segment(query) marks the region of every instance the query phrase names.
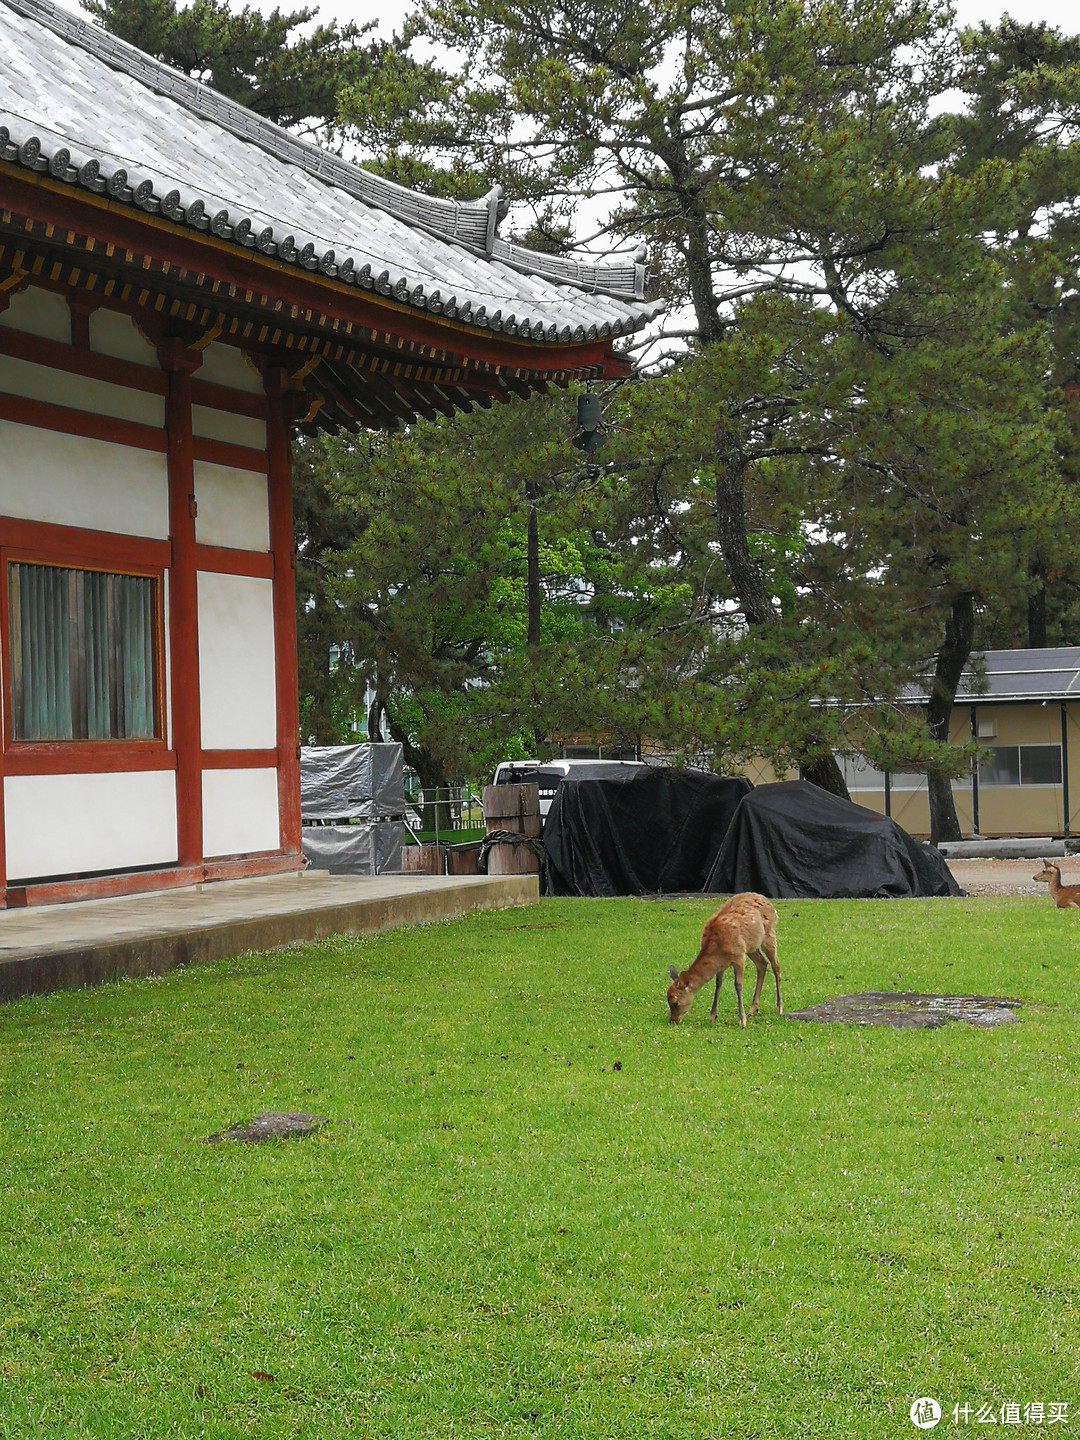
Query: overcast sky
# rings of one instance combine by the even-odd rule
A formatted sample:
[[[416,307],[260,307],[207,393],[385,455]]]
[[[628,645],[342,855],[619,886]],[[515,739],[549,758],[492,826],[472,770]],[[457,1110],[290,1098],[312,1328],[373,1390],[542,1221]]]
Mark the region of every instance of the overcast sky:
[[[1004,5],[991,0],[954,0],[959,22],[964,25],[996,20],[1005,12],[1024,22],[1044,21],[1064,30],[1080,30],[1080,17],[1075,0],[1015,0]],[[320,7],[323,18],[350,19],[358,23],[370,20],[378,21],[381,34],[387,34],[399,24],[401,19],[413,6],[401,0],[381,0],[377,5],[365,0],[322,0]],[[274,8],[270,0],[260,0],[259,8],[266,10]],[[290,8],[286,0],[280,0],[281,8]],[[302,0],[293,0],[297,6]]]
[[[975,24],[984,20],[993,21],[1006,12],[1023,21],[1045,21],[1064,30],[1080,30],[1080,17],[1074,0],[1014,0],[1004,5],[992,0],[953,0],[961,24]],[[377,21],[381,33],[386,35],[399,25],[402,17],[414,6],[405,0],[336,0],[306,0],[306,3],[318,4],[322,19],[353,20],[359,23],[371,20]],[[261,10],[300,8],[305,0],[247,0]],[[69,9],[83,14],[77,0],[59,0]],[[234,0],[238,9],[243,0]]]

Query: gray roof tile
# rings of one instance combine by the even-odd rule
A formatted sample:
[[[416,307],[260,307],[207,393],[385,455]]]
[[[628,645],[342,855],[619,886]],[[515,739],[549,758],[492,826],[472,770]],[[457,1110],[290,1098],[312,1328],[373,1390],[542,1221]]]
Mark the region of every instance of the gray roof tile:
[[[397,297],[423,310],[456,315],[468,325],[549,340],[628,334],[660,312],[662,302],[643,302],[644,256],[614,266],[543,255],[504,242],[494,232],[498,191],[476,202],[443,201],[411,192],[307,143],[46,0],[0,0],[0,32],[4,58],[0,73],[0,156],[125,202],[283,259]]]
[[[1080,647],[1048,647],[985,651],[974,654],[960,681],[956,696],[956,703],[1038,701],[1080,698]],[[927,682],[905,688],[904,698],[916,701],[925,699],[929,686]],[[976,667],[981,673],[977,678]]]

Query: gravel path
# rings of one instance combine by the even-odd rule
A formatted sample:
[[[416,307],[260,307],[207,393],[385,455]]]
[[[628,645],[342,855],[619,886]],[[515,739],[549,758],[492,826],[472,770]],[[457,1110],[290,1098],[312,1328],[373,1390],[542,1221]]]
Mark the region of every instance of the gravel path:
[[[949,863],[950,870],[963,889],[973,896],[1014,895],[1030,895],[1048,898],[1048,887],[1044,884],[1035,882],[1032,877],[1041,868],[1039,860],[958,859]],[[1063,884],[1080,883],[1080,857],[1069,857],[1055,862],[1061,865]]]

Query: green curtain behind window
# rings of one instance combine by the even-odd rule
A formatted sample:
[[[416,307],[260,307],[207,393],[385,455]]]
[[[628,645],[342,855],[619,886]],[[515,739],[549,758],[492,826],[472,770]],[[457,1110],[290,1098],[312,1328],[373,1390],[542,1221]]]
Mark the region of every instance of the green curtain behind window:
[[[12,733],[15,740],[112,739],[154,738],[155,728],[154,618],[156,581],[152,577],[132,576],[20,563],[9,565],[12,690]]]

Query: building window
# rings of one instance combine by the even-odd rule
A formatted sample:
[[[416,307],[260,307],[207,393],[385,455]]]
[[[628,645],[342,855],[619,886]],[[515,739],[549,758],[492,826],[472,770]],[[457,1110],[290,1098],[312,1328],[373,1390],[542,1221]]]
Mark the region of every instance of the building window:
[[[863,755],[836,755],[843,776],[850,792],[882,792],[884,788],[884,773],[871,765]],[[913,792],[926,788],[927,782],[925,774],[914,772],[890,772],[890,787],[893,792]]]
[[[979,765],[979,784],[989,786],[1057,786],[1062,782],[1061,748],[1059,744],[1042,745],[1010,745],[989,747],[987,758]]]
[[[158,691],[159,580],[152,576],[111,573],[21,562],[8,565],[10,624],[11,732],[12,741],[138,740],[158,738],[161,730]]]

